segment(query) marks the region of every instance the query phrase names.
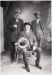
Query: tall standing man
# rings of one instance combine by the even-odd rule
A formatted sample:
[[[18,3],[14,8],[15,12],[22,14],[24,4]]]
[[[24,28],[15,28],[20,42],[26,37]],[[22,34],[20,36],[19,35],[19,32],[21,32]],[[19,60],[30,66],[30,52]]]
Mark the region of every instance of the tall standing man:
[[[14,16],[11,20],[9,24],[10,24],[9,27],[11,34],[11,61],[13,62],[15,58],[15,52],[16,54],[15,49],[15,43],[17,40],[20,33],[23,29],[23,20],[19,18],[19,16],[21,13],[21,11],[20,10],[16,10],[14,13]]]
[[[31,24],[32,29],[34,33],[35,34],[36,34],[38,45],[39,48],[41,44],[41,41],[43,29],[40,21],[41,18],[41,15],[39,11],[35,12],[37,13],[34,13],[35,20],[32,21]]]
[[[31,22],[31,26],[33,31],[36,36],[37,40],[37,45],[38,43],[37,47],[40,48],[41,48],[41,44],[42,38],[43,29],[41,23],[40,24],[41,15],[39,11],[35,12],[37,13],[34,13],[35,18],[36,19]],[[39,57],[36,62],[36,65],[35,66],[41,69],[41,66],[39,66],[39,59],[40,61]],[[40,50],[40,55],[41,55],[41,51]],[[39,54],[38,52],[37,57]],[[41,57],[41,56],[40,56],[40,57]]]

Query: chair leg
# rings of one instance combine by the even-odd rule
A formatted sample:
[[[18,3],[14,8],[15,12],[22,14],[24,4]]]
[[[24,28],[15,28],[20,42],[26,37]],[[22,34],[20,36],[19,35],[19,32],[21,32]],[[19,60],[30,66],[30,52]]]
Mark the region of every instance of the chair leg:
[[[19,58],[19,52],[17,50],[17,62]]]

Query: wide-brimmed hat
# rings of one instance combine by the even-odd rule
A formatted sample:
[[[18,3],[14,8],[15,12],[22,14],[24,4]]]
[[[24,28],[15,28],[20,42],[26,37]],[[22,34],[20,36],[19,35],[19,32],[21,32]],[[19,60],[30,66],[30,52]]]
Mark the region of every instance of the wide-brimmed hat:
[[[24,25],[25,28],[27,24],[29,26],[30,26],[31,29],[31,24],[29,22],[25,22]]]
[[[25,22],[24,25],[24,26],[29,25],[31,28],[31,24],[29,22]]]

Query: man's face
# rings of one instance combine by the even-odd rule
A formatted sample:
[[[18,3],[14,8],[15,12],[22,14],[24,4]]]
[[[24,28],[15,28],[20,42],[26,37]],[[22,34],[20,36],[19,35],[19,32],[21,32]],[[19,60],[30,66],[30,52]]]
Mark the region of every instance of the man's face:
[[[36,17],[37,21],[39,19],[40,20],[41,19],[40,15],[37,15]]]
[[[19,14],[16,14],[15,17],[17,20],[19,18]]]
[[[28,33],[30,30],[30,25],[26,25],[25,28]]]

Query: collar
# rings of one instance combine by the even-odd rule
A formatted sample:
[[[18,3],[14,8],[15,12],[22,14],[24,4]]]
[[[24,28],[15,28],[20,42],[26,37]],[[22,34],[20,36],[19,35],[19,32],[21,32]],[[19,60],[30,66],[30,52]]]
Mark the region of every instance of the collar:
[[[38,24],[40,20],[38,18],[37,23]]]
[[[18,19],[16,19],[16,22],[18,22]]]

